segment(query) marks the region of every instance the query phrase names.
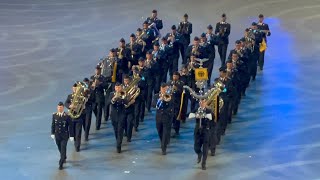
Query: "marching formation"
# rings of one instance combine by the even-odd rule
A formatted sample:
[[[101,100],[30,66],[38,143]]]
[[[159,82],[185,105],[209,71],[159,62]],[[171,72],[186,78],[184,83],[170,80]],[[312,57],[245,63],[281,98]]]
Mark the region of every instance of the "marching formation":
[[[178,26],[172,25],[171,31],[162,36],[160,31],[163,27],[163,21],[157,17],[157,11],[153,10],[152,15],[143,22],[142,27],[137,29],[136,33],[131,34],[129,42],[121,37],[118,47],[110,50],[107,56],[103,58],[95,68],[95,74],[90,77],[76,82],[72,87],[72,92],[67,97],[64,103],[59,101],[56,112],[52,116],[51,136],[55,141],[60,153],[59,169],[63,169],[63,165],[66,161],[66,149],[68,140],[74,141],[75,151],[80,152],[82,128],[84,131],[85,141],[89,141],[92,116],[92,111],[96,119],[95,124],[96,130],[100,130],[102,119],[106,121],[111,120],[115,135],[117,152],[121,154],[121,147],[124,136],[127,142],[131,142],[133,130],[139,132],[139,123],[144,122],[145,111],[151,112],[154,107],[156,126],[160,141],[162,154],[166,155],[170,139],[180,135],[180,123],[186,123],[186,119],[195,119],[194,140],[194,150],[198,156],[198,163],[202,164],[202,169],[206,170],[206,162],[209,151],[211,156],[215,156],[215,150],[226,130],[228,124],[232,122],[232,117],[237,114],[238,108],[242,97],[246,96],[246,90],[250,82],[255,80],[257,72],[257,65],[262,71],[264,64],[264,55],[266,48],[267,36],[271,35],[268,25],[263,22],[264,17],[260,13],[258,22],[253,22],[251,26],[244,30],[243,37],[235,42],[235,47],[228,53],[229,36],[231,31],[231,25],[226,22],[226,15],[222,14],[220,22],[216,23],[215,29],[212,25],[207,25],[207,30],[199,36],[195,36],[190,45],[193,26],[188,20],[188,14],[184,15]],[[221,62],[220,73],[211,84],[211,77],[217,48]],[[181,67],[178,71],[180,56],[181,55]],[[64,107],[68,108],[68,112],[64,112]]]

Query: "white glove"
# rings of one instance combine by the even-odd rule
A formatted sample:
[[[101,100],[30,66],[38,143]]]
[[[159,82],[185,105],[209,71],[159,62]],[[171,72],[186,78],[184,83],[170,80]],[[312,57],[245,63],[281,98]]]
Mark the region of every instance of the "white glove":
[[[74,141],[74,137],[71,137],[69,138],[72,143]]]
[[[194,118],[195,118],[195,113],[190,113],[188,117],[189,119]]]
[[[206,114],[206,118],[209,118],[207,119],[212,120],[212,114]]]
[[[53,139],[55,139],[55,135],[52,134],[51,137]]]

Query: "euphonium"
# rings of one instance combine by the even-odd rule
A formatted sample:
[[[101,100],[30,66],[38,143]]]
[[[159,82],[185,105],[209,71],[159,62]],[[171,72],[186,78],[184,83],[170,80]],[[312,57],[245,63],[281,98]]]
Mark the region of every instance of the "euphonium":
[[[71,103],[72,108],[69,109],[68,114],[72,119],[76,119],[80,117],[82,113],[85,108],[85,105],[88,99],[88,95],[87,94],[86,95],[88,88],[86,84],[82,82],[77,82],[77,85],[75,93],[74,92],[73,97]]]
[[[128,104],[124,106],[126,107],[126,108],[130,106],[130,105],[134,103],[134,101],[138,96],[140,93],[140,87],[139,89],[138,84],[141,78],[140,79],[139,75],[135,75],[134,74],[133,79],[127,87],[125,87],[123,91],[125,92],[126,97],[128,101]]]

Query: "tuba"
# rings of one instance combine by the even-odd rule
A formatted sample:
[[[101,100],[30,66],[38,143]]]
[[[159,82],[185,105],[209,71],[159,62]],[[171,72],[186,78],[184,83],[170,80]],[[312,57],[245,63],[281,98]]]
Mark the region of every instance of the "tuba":
[[[140,93],[140,87],[139,89],[138,84],[141,78],[140,79],[139,75],[135,75],[134,74],[133,79],[130,83],[129,86],[125,87],[123,91],[124,91],[126,97],[129,103],[126,105],[124,106],[127,108],[134,103],[134,101],[138,96]]]
[[[69,109],[68,114],[72,119],[76,119],[80,117],[82,113],[85,108],[85,105],[88,99],[88,95],[87,93],[88,89],[87,85],[83,82],[77,82],[77,85],[75,93],[73,94],[73,98],[71,102],[71,104],[72,108]]]
[[[111,57],[106,57],[108,58],[101,59],[100,68],[101,66],[101,74],[105,77],[112,77],[112,65],[115,61],[115,58]]]

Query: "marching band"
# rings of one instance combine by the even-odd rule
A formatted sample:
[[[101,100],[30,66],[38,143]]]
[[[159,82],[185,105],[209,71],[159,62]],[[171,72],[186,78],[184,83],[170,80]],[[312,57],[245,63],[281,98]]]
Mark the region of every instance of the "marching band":
[[[237,114],[239,103],[246,94],[246,90],[250,82],[255,80],[257,72],[257,65],[262,71],[264,64],[264,55],[266,48],[267,36],[271,35],[268,25],[263,22],[264,16],[260,13],[258,23],[254,22],[250,28],[245,29],[243,37],[235,42],[235,47],[227,54],[231,26],[226,20],[226,14],[222,14],[221,21],[217,23],[214,31],[212,25],[208,25],[206,31],[199,36],[195,36],[190,46],[190,39],[192,32],[192,23],[188,21],[188,14],[184,14],[183,19],[177,26],[173,25],[170,32],[162,37],[160,31],[163,27],[162,20],[157,17],[157,11],[153,10],[151,16],[144,21],[142,29],[138,28],[136,33],[130,34],[130,40],[127,44],[124,38],[120,39],[118,48],[112,48],[107,56],[103,58],[95,68],[95,74],[88,78],[84,78],[83,82],[77,82],[73,85],[72,90],[64,104],[60,102],[57,108],[58,112],[53,114],[52,120],[51,137],[56,141],[60,154],[59,169],[63,169],[63,165],[66,161],[66,148],[68,139],[74,141],[76,152],[80,151],[82,128],[84,129],[85,141],[89,141],[92,113],[96,116],[96,130],[100,130],[102,118],[106,121],[110,118],[112,123],[116,140],[116,150],[120,154],[123,137],[127,138],[127,142],[131,142],[133,130],[138,133],[140,123],[144,121],[145,111],[150,112],[155,107],[155,115],[156,127],[160,141],[162,154],[166,155],[170,139],[180,135],[180,123],[186,123],[186,119],[195,119],[194,140],[194,150],[198,156],[198,161],[205,171],[207,157],[209,150],[211,156],[215,156],[215,150],[226,130],[228,124],[232,123],[232,117]],[[219,77],[211,84],[211,78],[216,51],[216,46],[220,57],[221,64]],[[180,54],[181,54],[182,69],[178,70]],[[171,137],[171,129],[174,129],[174,135]],[[64,113],[64,107],[68,108],[68,112]]]

